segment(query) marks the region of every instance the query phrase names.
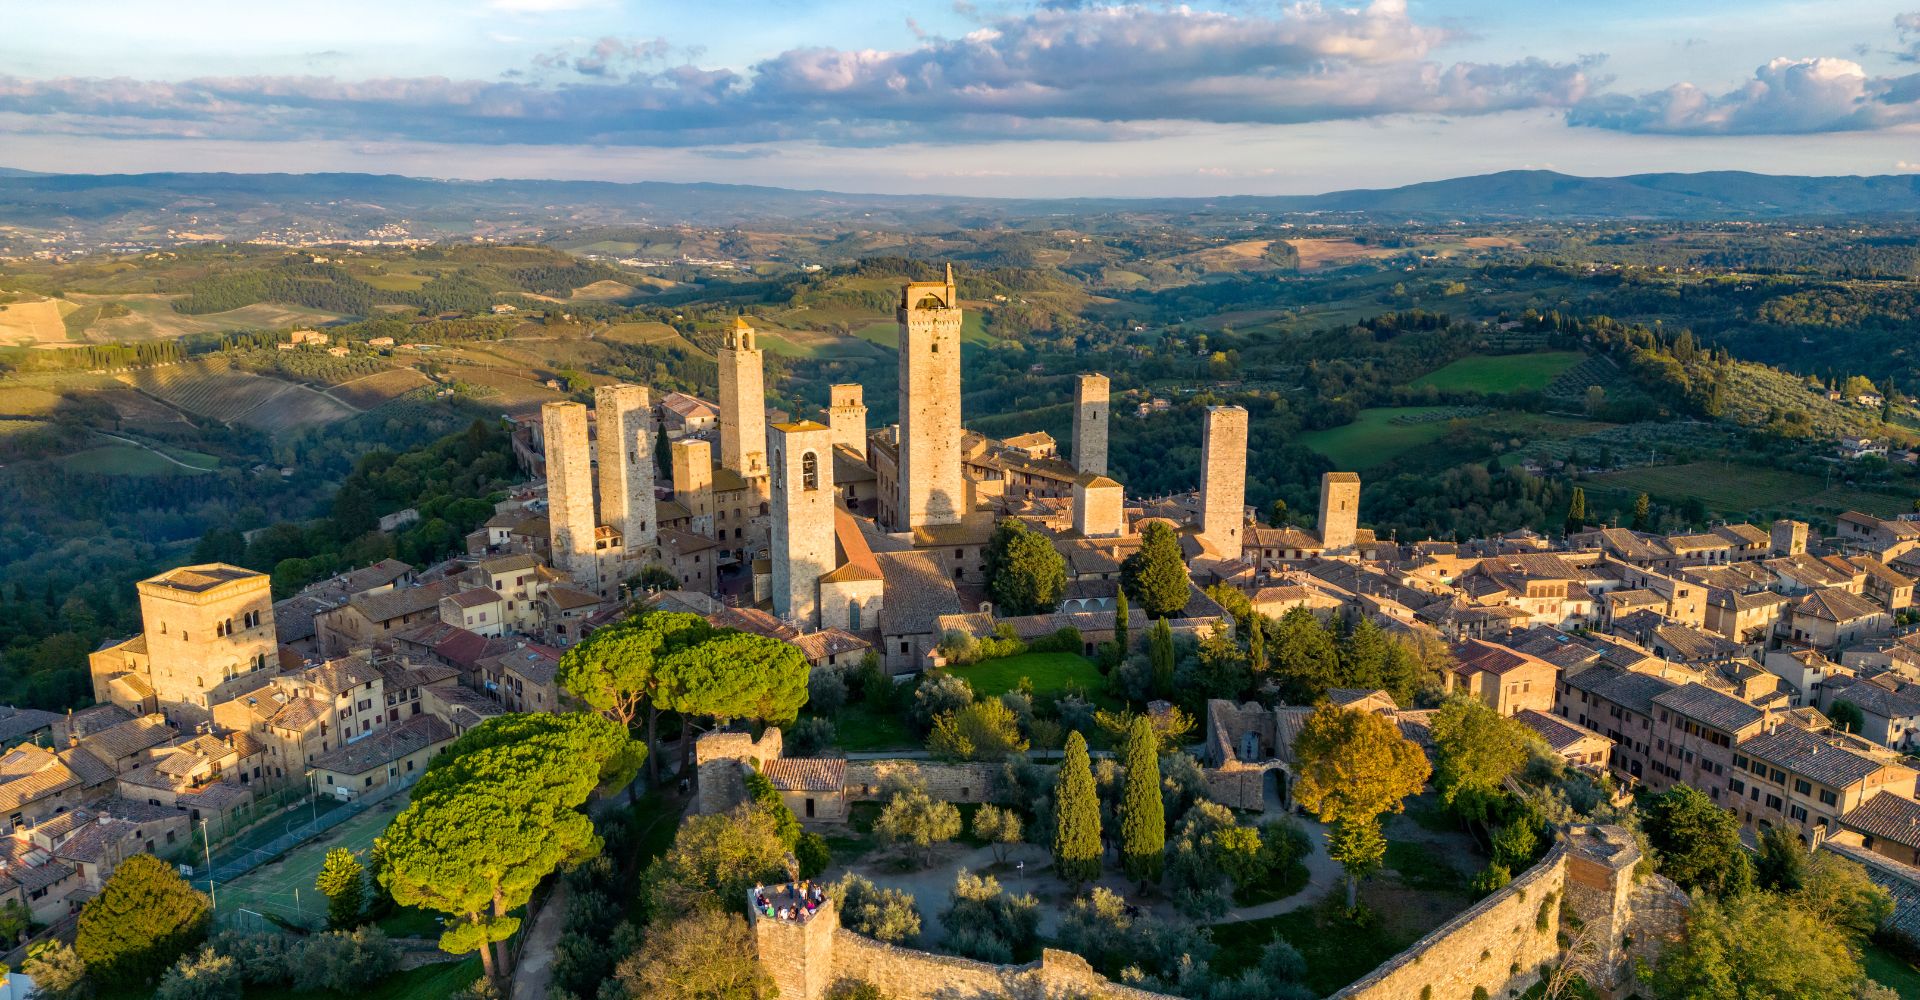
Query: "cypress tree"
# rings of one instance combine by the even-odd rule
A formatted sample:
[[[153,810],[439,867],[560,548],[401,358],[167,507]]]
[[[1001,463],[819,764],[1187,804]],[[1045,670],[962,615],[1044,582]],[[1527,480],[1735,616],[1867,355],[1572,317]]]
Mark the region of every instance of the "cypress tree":
[[[1059,877],[1076,887],[1098,877],[1101,865],[1101,847],[1099,805],[1085,739],[1077,730],[1069,734],[1056,785],[1056,826],[1053,848],[1055,867]]]
[[[1168,697],[1172,695],[1175,659],[1171,629],[1165,618],[1155,620],[1149,634],[1149,652],[1155,691],[1161,697]]]
[[[1250,617],[1250,629],[1248,646],[1250,667],[1256,675],[1264,674],[1268,667],[1264,628],[1265,616],[1256,610]]]
[[[1123,861],[1130,876],[1143,883],[1157,880],[1161,873],[1165,841],[1165,812],[1160,787],[1157,740],[1147,716],[1136,717],[1129,732],[1124,754],[1125,780],[1121,810]]]
[[[1581,531],[1585,524],[1587,516],[1586,501],[1583,488],[1576,486],[1573,490],[1565,527],[1568,535]]]
[[[1650,522],[1650,496],[1646,492],[1642,492],[1637,495],[1634,503],[1631,529],[1638,531],[1643,531],[1648,529]]]
[[[1130,612],[1124,587],[1117,587],[1115,610],[1115,641],[1120,659],[1124,659],[1129,651],[1130,645]]]

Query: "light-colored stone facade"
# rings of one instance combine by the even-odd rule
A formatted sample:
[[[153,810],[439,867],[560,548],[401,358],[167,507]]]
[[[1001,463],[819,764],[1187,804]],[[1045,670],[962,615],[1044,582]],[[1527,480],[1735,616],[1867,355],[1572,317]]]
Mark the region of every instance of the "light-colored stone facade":
[[[1124,534],[1124,490],[1120,484],[1104,476],[1083,475],[1073,486],[1073,523],[1075,532],[1082,538],[1114,537]]]
[[[1209,406],[1204,415],[1200,500],[1200,535],[1220,559],[1235,560],[1240,559],[1244,542],[1245,510],[1245,490],[1249,418],[1246,410],[1238,406]]]
[[[773,613],[779,618],[810,629],[820,625],[820,578],[835,569],[834,485],[833,480],[833,430],[815,421],[773,425],[771,559]]]
[[[545,403],[541,409],[548,485],[550,546],[553,564],[582,588],[597,593],[599,583],[596,543],[592,455],[589,444],[587,407],[571,401]]]
[[[598,490],[601,518],[621,536],[623,550],[632,559],[657,546],[656,504],[654,491],[655,459],[653,454],[654,436],[650,425],[651,403],[647,387],[621,384],[598,387],[595,394],[595,414],[598,425]]]
[[[927,526],[958,523],[967,510],[961,455],[960,339],[962,315],[950,266],[946,282],[910,282],[904,287],[897,317],[900,329],[899,372],[900,394],[899,499],[895,530],[908,531]]]
[[[1774,555],[1784,557],[1805,554],[1807,547],[1809,526],[1804,522],[1786,519],[1778,519],[1771,525],[1770,532],[1771,549]]]
[[[756,345],[756,333],[742,318],[736,318],[734,328],[727,332],[718,353],[721,465],[748,479],[765,476],[767,472],[764,373],[764,354]]]
[[[674,500],[686,508],[690,515],[687,531],[711,538],[714,534],[714,509],[715,503],[711,444],[701,439],[684,439],[670,443]]]
[[[1107,377],[1098,373],[1079,375],[1076,385],[1072,432],[1072,461],[1077,472],[1097,476],[1106,476],[1108,459],[1108,432],[1110,383]]]
[[[1323,474],[1321,483],[1318,527],[1325,555],[1351,554],[1357,537],[1361,483],[1358,474],[1347,472],[1329,472]]]
[[[853,449],[855,453],[863,457],[867,454],[867,409],[864,404],[864,392],[862,384],[836,384],[830,386],[829,424],[832,429],[834,443]]]
[[[89,658],[95,701],[116,703],[138,715],[157,710],[177,725],[188,726],[211,719],[212,706],[260,685],[280,671],[270,583],[267,575],[227,564],[209,564],[172,570],[137,584],[144,634],[96,652]]]

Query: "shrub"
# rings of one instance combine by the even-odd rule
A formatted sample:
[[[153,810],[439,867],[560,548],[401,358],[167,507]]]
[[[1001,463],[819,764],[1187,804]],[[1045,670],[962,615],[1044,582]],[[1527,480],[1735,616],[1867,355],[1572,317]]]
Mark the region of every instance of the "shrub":
[[[1038,902],[1032,895],[1013,896],[1005,892],[993,876],[973,876],[963,869],[957,875],[948,910],[941,917],[947,930],[945,945],[949,952],[999,964],[1007,964],[1031,950],[1037,940],[1039,919]]]
[[[837,733],[835,725],[826,718],[809,717],[798,720],[787,729],[784,741],[785,752],[790,756],[801,757],[820,756],[833,746]]]
[[[843,708],[848,699],[848,687],[841,669],[814,669],[808,677],[808,708],[821,716],[829,716]]]
[[[1028,649],[1034,652],[1060,652],[1081,654],[1085,648],[1083,635],[1076,627],[1069,625],[1062,628],[1029,644]]]
[[[889,1000],[891,999],[872,984],[863,980],[852,980],[842,979],[834,983],[829,989],[826,995],[826,1000]]]
[[[912,708],[908,718],[919,732],[928,732],[938,717],[960,710],[972,704],[974,699],[971,687],[964,679],[943,672],[925,675],[914,691]]]
[[[799,872],[802,878],[813,878],[823,873],[831,864],[831,851],[825,838],[819,834],[811,832],[803,832],[797,842],[794,851],[799,867]]]
[[[85,964],[72,947],[55,939],[34,944],[21,970],[35,981],[35,1000],[82,1000],[92,996],[92,983],[88,978]]]
[[[913,896],[899,889],[877,887],[869,879],[850,873],[828,889],[838,911],[841,926],[877,940],[894,944],[907,944],[916,940],[920,934],[922,921]]]
[[[351,931],[333,931],[309,937],[299,948],[293,964],[293,988],[299,991],[327,990],[339,993],[349,993],[363,989],[383,979],[393,972],[398,962],[398,952],[382,931],[374,926],[364,926]]]
[[[242,985],[240,972],[233,958],[217,954],[211,947],[203,947],[198,953],[184,956],[163,975],[153,995],[154,1000],[239,1000],[242,994]]]
[[[291,965],[297,941],[289,936],[278,933],[245,934],[233,931],[225,931],[214,936],[210,943],[216,952],[234,959],[244,981],[249,985],[281,984],[292,978]]]

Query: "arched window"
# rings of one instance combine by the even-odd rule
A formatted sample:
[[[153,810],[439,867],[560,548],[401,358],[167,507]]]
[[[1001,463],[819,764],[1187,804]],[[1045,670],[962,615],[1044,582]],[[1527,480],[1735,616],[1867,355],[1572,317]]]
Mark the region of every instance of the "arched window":
[[[856,600],[849,600],[848,613],[849,631],[857,631],[861,629],[861,604]]]
[[[819,463],[817,454],[811,451],[803,454],[802,461],[802,467],[803,491],[813,491],[819,489]]]

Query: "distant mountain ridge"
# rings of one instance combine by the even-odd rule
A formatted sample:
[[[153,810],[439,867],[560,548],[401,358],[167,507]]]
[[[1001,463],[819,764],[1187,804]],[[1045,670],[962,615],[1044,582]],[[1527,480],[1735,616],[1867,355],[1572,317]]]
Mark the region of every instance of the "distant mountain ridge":
[[[1735,171],[1582,177],[1541,170],[1516,170],[1385,188],[1338,191],[1318,195],[1045,199],[867,194],[709,183],[506,180],[466,181],[355,173],[273,174],[198,173],[44,174],[0,168],[0,222],[25,226],[97,222],[133,213],[286,211],[289,205],[342,218],[395,213],[426,217],[474,213],[535,223],[543,216],[560,223],[568,209],[592,209],[621,221],[652,223],[854,218],[880,213],[866,222],[1004,219],[1057,214],[1262,212],[1277,215],[1349,214],[1384,220],[1619,219],[1719,220],[1920,213],[1920,176],[1784,176]]]

